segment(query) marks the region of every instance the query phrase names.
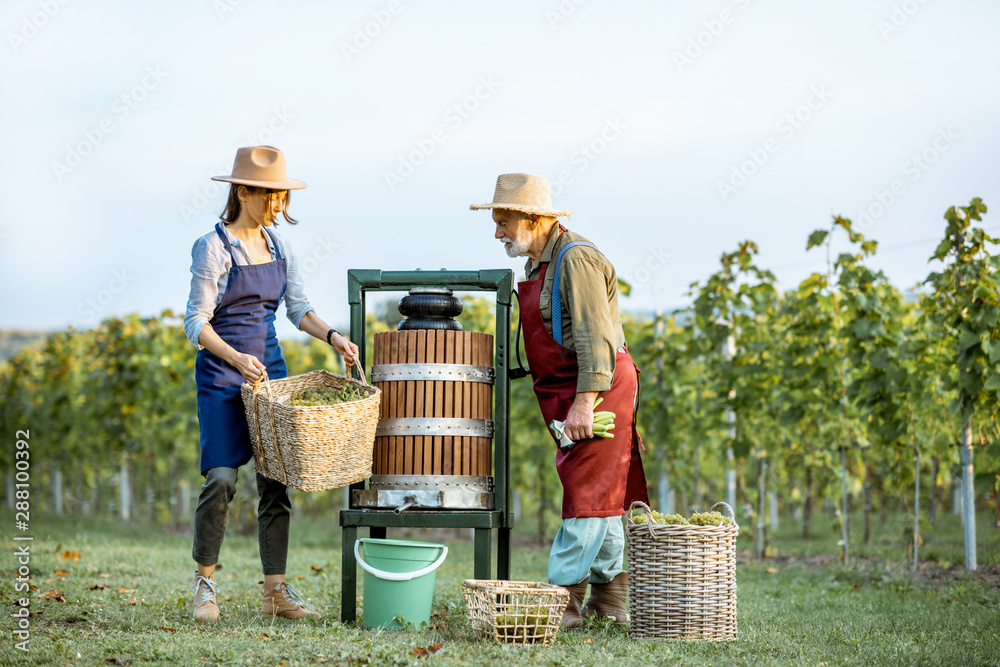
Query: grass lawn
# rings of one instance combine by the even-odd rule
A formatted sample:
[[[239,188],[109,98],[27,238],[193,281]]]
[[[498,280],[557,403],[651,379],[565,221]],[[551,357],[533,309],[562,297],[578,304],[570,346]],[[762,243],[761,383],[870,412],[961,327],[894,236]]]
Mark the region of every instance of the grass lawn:
[[[814,524],[821,539],[802,540],[788,521],[771,541],[776,555],[758,563],[742,555],[737,574],[739,589],[739,640],[728,644],[631,641],[625,630],[590,622],[582,632],[561,633],[553,647],[520,649],[473,640],[460,591],[461,580],[472,575],[472,545],[462,532],[448,533],[449,557],[438,573],[431,629],[378,632],[340,625],[340,542],[335,517],[324,523],[295,520],[288,574],[300,591],[325,616],[319,621],[293,622],[260,616],[261,577],[255,538],[227,536],[217,580],[221,585],[222,621],[212,626],[192,622],[190,536],[98,518],[60,518],[32,513],[31,550],[32,590],[29,652],[16,651],[10,630],[4,633],[0,664],[105,665],[109,664],[394,665],[484,665],[507,664],[572,665],[733,664],[1000,665],[1000,548],[996,530],[984,515],[980,531],[980,572],[970,577],[961,568],[961,527],[951,515],[938,520],[939,530],[923,549],[940,563],[928,563],[915,575],[907,572],[905,541],[891,533],[907,523],[905,517],[893,517],[848,569],[837,563],[836,537],[824,517]],[[548,549],[521,536],[514,551],[513,578],[544,581]],[[16,558],[9,552],[0,591],[7,610],[24,594],[14,592]],[[414,649],[440,643],[443,648],[423,658]],[[412,539],[438,538],[414,531]],[[7,525],[13,525],[13,515],[3,513]],[[753,546],[741,537],[740,549]]]

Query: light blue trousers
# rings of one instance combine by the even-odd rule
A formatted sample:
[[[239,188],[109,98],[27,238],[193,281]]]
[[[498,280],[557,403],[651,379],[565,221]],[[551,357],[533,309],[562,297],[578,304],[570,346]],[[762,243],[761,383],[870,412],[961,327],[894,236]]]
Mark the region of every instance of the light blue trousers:
[[[601,584],[607,583],[623,571],[624,549],[624,531],[621,516],[608,517],[564,518],[556,535],[551,549],[548,568],[548,582],[556,585],[567,586],[580,583],[589,573],[589,582]]]

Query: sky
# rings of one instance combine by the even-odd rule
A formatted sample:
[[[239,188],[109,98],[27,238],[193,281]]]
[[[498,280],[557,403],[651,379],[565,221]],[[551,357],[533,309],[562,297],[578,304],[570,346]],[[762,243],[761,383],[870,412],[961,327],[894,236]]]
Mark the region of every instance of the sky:
[[[209,177],[229,173],[237,147],[268,143],[284,150],[291,175],[310,184],[292,196],[291,212],[301,223],[278,227],[304,264],[307,294],[320,316],[337,327],[347,324],[346,275],[348,268],[415,269],[513,268],[520,276],[524,262],[505,256],[487,211],[469,211],[469,204],[490,202],[498,173],[527,171],[551,179],[555,207],[575,212],[567,225],[595,242],[634,290],[621,304],[626,311],[667,310],[686,304],[689,285],[715,272],[720,256],[748,238],[759,244],[759,264],[774,271],[783,290],[825,267],[825,252],[805,249],[808,234],[843,214],[881,244],[874,261],[903,290],[920,282],[933,267],[927,260],[943,234],[945,209],[976,197],[1000,207],[1000,85],[1000,4],[983,0],[793,0],[480,2],[191,0],[152,3],[58,0],[6,0],[0,7],[3,154],[0,175],[6,196],[0,219],[0,328],[57,329],[90,327],[108,316],[184,311],[190,284],[191,245],[217,222],[227,191]],[[301,337],[280,311],[278,337]],[[1000,229],[1000,215],[988,212],[982,225]]]

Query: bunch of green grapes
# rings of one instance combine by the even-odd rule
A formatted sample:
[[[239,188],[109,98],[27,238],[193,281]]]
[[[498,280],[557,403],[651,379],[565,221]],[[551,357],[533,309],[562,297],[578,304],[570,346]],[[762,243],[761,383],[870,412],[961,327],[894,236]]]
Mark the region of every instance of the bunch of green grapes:
[[[689,521],[679,514],[665,515],[652,509],[652,520],[654,524],[677,525],[688,525]],[[650,515],[644,512],[637,515],[633,514],[633,519],[635,523],[645,524],[649,523]]]
[[[531,643],[544,637],[546,624],[549,612],[548,608],[544,604],[528,607],[498,616],[497,620],[498,630],[501,637],[517,640],[524,640]]]
[[[729,517],[724,515],[717,511],[709,511],[711,512],[697,513],[693,514],[690,519],[690,524],[704,526],[714,526],[735,525],[734,520]]]
[[[356,387],[348,384],[339,389],[329,386],[299,391],[292,394],[286,405],[293,406],[327,406],[362,399],[366,396]]]

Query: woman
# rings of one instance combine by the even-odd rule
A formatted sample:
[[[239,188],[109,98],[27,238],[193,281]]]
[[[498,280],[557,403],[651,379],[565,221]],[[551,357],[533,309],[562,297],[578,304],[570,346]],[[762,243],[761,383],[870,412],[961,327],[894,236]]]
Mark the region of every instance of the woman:
[[[283,152],[270,146],[239,148],[231,175],[212,178],[231,184],[228,202],[216,229],[195,241],[192,253],[192,280],[184,327],[186,335],[199,348],[196,364],[196,376],[201,448],[201,471],[205,479],[195,513],[193,557],[197,564],[193,613],[195,620],[218,620],[217,596],[219,589],[213,577],[226,527],[228,506],[234,495],[238,468],[253,458],[239,385],[258,382],[265,372],[272,379],[288,376],[275,333],[274,322],[277,305],[284,299],[288,317],[299,329],[334,346],[349,367],[354,363],[359,348],[320,319],[304,296],[302,272],[289,246],[271,230],[280,214],[291,224],[297,222],[288,215],[289,190],[306,188],[306,183],[288,177]],[[258,538],[264,577],[263,613],[288,618],[320,617],[320,613],[307,609],[295,589],[284,580],[291,508],[285,485],[257,474]]]

